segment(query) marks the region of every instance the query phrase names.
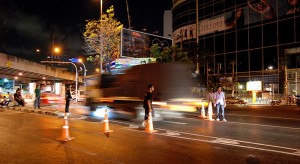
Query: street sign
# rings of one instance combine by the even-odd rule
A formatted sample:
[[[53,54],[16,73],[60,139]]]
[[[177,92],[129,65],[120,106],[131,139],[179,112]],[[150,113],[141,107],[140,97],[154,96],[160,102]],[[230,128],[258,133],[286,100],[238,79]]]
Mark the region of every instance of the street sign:
[[[76,63],[80,61],[76,58],[72,58],[68,60],[72,61],[70,62]]]

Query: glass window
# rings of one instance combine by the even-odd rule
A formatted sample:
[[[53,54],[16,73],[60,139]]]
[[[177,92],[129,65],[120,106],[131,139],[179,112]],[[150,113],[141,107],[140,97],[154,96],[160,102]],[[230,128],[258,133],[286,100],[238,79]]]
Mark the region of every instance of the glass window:
[[[225,9],[227,9],[231,8],[235,6],[235,0],[225,0]]]
[[[256,50],[251,50],[250,53],[250,71],[258,71],[262,70],[262,49],[258,49]]]
[[[239,30],[237,33],[237,50],[244,50],[248,49],[248,31],[247,29],[245,30]]]
[[[229,53],[225,55],[226,61],[226,73],[232,73],[233,71],[232,67],[234,67],[235,67],[236,55],[236,53]],[[235,72],[235,68],[234,68],[234,72]]]
[[[216,2],[216,0],[214,6],[214,10],[215,14],[217,12],[223,11],[224,9],[224,1],[222,1]]]
[[[273,67],[272,68],[272,69],[276,69],[278,68],[278,64],[276,63],[278,63],[277,54],[278,56],[277,51],[277,47],[275,46],[276,47],[266,48],[263,50],[264,54],[264,69],[268,69],[269,66]]]
[[[293,42],[294,40],[295,35],[294,30],[294,19],[292,18],[290,19],[289,19],[281,21],[278,22],[279,28],[278,30],[279,34],[279,43],[282,44]]]
[[[237,57],[237,71],[240,72],[245,72],[249,71],[249,64],[248,51],[244,51],[242,52],[238,52]]]
[[[212,14],[213,12],[213,5],[208,5],[210,6],[206,6],[205,9],[205,15],[207,16]]]
[[[269,46],[276,45],[277,43],[277,24],[275,23],[270,23],[272,24],[267,24],[263,26],[263,39],[264,47]]]
[[[225,52],[231,52],[236,51],[236,43],[235,32],[233,31],[234,32],[226,33],[225,36]]]
[[[216,35],[215,38],[215,49],[216,53],[224,53],[224,35],[222,34],[218,35]]]
[[[296,17],[296,40],[299,41],[300,41],[300,16]]]
[[[300,66],[300,55],[298,54],[287,54],[286,59],[287,59],[286,64],[287,62],[287,67],[288,69],[295,68],[299,68]]]
[[[262,46],[262,30],[261,26],[255,26],[257,27],[250,28],[249,31],[249,41],[250,49],[255,48],[263,47]]]
[[[214,50],[214,37],[208,37],[210,38],[205,38],[205,49],[208,49],[212,51]]]
[[[224,55],[216,55],[215,67],[216,73],[216,74],[220,73],[218,74],[223,74],[225,72],[224,69]]]

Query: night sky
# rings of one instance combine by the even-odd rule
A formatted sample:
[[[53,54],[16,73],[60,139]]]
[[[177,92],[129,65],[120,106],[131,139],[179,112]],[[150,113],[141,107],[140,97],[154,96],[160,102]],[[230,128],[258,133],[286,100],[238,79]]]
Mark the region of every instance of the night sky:
[[[50,50],[53,42],[62,48],[62,54],[64,58],[83,56],[84,52],[82,49],[83,42],[82,35],[84,31],[85,24],[87,19],[98,19],[100,14],[100,0],[0,0],[0,52],[20,57],[27,59],[38,60],[46,59],[47,54]],[[172,0],[128,0],[133,29],[141,31],[143,29],[147,29],[147,32],[152,33],[157,30],[161,36],[162,35],[163,29],[163,16],[164,10],[170,10],[172,5]],[[128,23],[125,0],[103,0],[103,13],[112,5],[114,6],[116,18],[127,28],[128,27]],[[38,54],[34,51],[38,48],[42,51]]]

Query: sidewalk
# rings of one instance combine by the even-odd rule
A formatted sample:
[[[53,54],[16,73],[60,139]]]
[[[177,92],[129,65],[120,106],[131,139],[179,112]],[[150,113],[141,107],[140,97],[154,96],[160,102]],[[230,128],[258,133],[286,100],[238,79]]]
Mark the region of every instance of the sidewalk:
[[[0,111],[4,112],[6,110],[12,110],[24,112],[33,113],[49,115],[54,116],[63,117],[65,114],[65,112],[59,110],[51,109],[46,107],[42,107],[39,109],[35,109],[34,107],[27,104],[28,105],[22,106],[6,106],[2,108],[0,108]],[[79,118],[83,116],[76,114],[74,114],[72,113],[72,114],[67,117],[72,118]]]

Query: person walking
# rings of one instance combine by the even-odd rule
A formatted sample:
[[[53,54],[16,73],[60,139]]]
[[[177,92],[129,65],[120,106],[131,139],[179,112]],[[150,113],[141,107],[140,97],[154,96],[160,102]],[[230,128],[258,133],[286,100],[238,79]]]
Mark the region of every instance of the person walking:
[[[40,85],[37,85],[35,91],[34,90],[35,94],[34,108],[39,108],[40,110],[40,102],[41,94]]]
[[[224,121],[228,121],[225,118],[225,110],[226,104],[225,97],[225,93],[223,92],[221,87],[218,87],[217,92],[215,94],[215,105],[217,109],[217,116],[216,120],[219,121],[220,121],[221,116],[222,117],[223,122]],[[220,114],[220,107],[222,111],[221,110],[221,115]]]
[[[148,87],[148,89],[144,96],[143,108],[145,109],[145,113],[144,120],[142,124],[143,127],[145,127],[145,124],[148,119],[150,111],[152,115],[153,118],[154,116],[154,111],[152,105],[153,98],[152,93],[154,90],[154,86],[153,84],[149,84]]]
[[[66,101],[65,108],[65,113],[69,114],[69,108],[70,102],[72,99],[71,92],[70,91],[70,87],[67,87],[65,97]]]

